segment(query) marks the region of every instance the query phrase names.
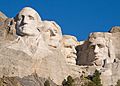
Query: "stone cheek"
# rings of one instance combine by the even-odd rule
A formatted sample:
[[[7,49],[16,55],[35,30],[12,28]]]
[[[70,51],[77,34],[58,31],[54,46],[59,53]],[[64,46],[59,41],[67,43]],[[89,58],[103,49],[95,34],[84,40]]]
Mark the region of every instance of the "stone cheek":
[[[84,63],[85,65],[88,61],[89,62],[96,66],[104,67],[106,65],[104,64],[113,63],[113,59],[115,59],[114,48],[112,44],[113,44],[112,41],[112,34],[110,33],[97,32],[95,33],[90,34],[88,41],[81,45],[80,49],[78,49],[83,51],[78,52],[78,60],[80,57],[82,61],[82,57],[86,58],[86,61]],[[85,55],[81,53],[86,53],[86,55]]]
[[[76,37],[69,35],[62,35],[62,32],[60,26],[53,21],[42,21],[39,15],[34,9],[27,7],[22,9],[16,17],[15,20],[12,25],[7,25],[6,27],[2,28],[0,33],[1,37],[0,42],[0,76],[2,77],[3,75],[8,76],[16,76],[23,77],[31,74],[35,71],[39,76],[47,78],[50,77],[55,83],[60,84],[62,84],[61,83],[65,77],[71,74],[75,75],[74,71],[77,74],[81,74],[78,72],[82,71],[81,66],[77,67],[76,63],[83,66],[86,71],[89,72],[85,69],[86,65],[91,67],[93,67],[98,70],[101,71],[101,75],[102,83],[107,86],[107,84],[108,84],[116,83],[118,79],[117,76],[120,76],[119,71],[119,65],[120,53],[119,55],[120,48],[119,50],[120,44],[119,46],[120,39],[119,41],[120,35],[119,30],[115,29],[120,27],[116,27],[111,30],[111,33],[105,32],[107,33],[99,32],[98,32],[90,34],[89,39],[86,41],[78,42],[76,38]],[[6,36],[4,33],[5,30],[9,30]],[[108,80],[111,81],[113,80],[113,82],[109,83]],[[11,22],[11,19],[7,19],[6,22],[10,20]],[[7,40],[3,38],[7,38],[8,42]],[[9,38],[9,37],[13,37],[14,38]],[[73,70],[77,70],[77,72],[75,71]]]
[[[74,36],[66,35],[64,35],[62,41],[62,52],[66,59],[66,61],[67,63],[72,65],[76,65],[76,61],[77,55],[76,56],[77,51],[76,51],[75,47],[79,44]]]
[[[23,36],[27,35],[32,36],[40,34],[39,33],[38,29],[36,28],[40,25],[39,24],[41,21],[40,17],[37,12],[33,9],[28,7],[26,7],[22,9],[16,17],[16,25],[17,29],[16,27],[17,35]]]
[[[44,77],[46,78],[50,77],[55,83],[60,84],[62,84],[61,83],[65,77],[71,74],[71,70],[66,63],[66,61],[62,53],[61,54],[61,50],[62,42],[61,44],[62,34],[61,29],[55,22],[51,21],[46,21],[48,22],[42,21],[41,22],[40,16],[36,14],[37,12],[32,9],[27,7],[28,8],[24,8],[16,17],[15,21],[15,25],[14,29],[16,30],[15,35],[16,38],[13,40],[9,42],[7,42],[4,40],[0,40],[0,72],[1,78],[3,75],[8,76],[16,76],[23,77],[31,74],[34,72],[36,72],[40,77]],[[34,24],[33,22],[34,20]]]
[[[62,38],[62,34],[61,29],[55,22],[51,21],[43,21],[43,26],[40,30],[42,31],[43,37],[45,41],[48,45],[49,46],[55,48],[57,48],[61,46],[61,43],[60,42]]]

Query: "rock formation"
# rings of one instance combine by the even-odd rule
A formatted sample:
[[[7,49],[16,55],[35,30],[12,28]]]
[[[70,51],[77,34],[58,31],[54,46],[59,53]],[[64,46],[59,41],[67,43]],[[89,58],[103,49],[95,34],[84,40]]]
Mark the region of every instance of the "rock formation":
[[[84,41],[81,45],[77,46],[77,52],[78,50],[77,56],[78,56],[77,60],[77,64],[80,65],[88,66],[93,67],[101,72],[101,77],[103,86],[106,86],[115,85],[118,79],[120,79],[119,76],[118,72],[119,70],[119,46],[120,48],[119,43],[119,37],[120,33],[119,31],[120,27],[114,27],[108,32],[99,32],[91,33],[88,39],[89,40]]]
[[[43,37],[48,46],[55,48],[57,48],[61,46],[60,40],[61,42],[62,38],[62,34],[60,26],[53,21],[43,21],[42,28],[40,28],[40,31],[42,31]]]
[[[6,31],[8,31],[5,36],[7,36],[7,39],[6,39],[3,34],[3,37],[1,36],[3,40],[0,41],[1,42],[0,49],[0,76],[14,76],[23,77],[29,75],[30,75],[35,72],[40,76],[46,78],[50,77],[55,83],[60,84],[61,84],[62,80],[69,75],[71,70],[70,69],[66,63],[65,57],[62,53],[61,50],[61,41],[62,37],[61,28],[55,22],[51,21],[42,21],[38,13],[33,9],[29,7],[26,7],[22,9],[13,20],[9,20],[11,21],[14,22],[9,25],[4,25],[4,29],[3,33]],[[15,39],[10,40],[8,33],[10,33],[13,37]]]
[[[11,84],[7,86],[12,86],[10,80],[14,80],[15,81],[15,85],[20,84],[17,86],[21,86],[21,82],[25,86],[39,86],[39,85],[43,86],[44,78],[49,79],[54,82],[54,86],[61,84],[64,79],[69,75],[76,77],[84,76],[88,75],[92,75],[97,68],[101,74],[101,78],[103,86],[108,86],[115,85],[120,76],[119,71],[120,73],[119,65],[120,67],[120,43],[119,45],[120,39],[120,27],[117,26],[112,28],[109,32],[99,32],[91,33],[88,38],[87,40],[82,41],[78,42],[76,38],[76,37],[69,35],[62,35],[62,32],[60,27],[56,22],[52,21],[42,20],[38,13],[33,9],[29,7],[25,7],[13,18],[7,18],[4,14],[0,12],[0,76],[0,80],[6,80]],[[35,81],[35,83],[31,82],[28,81],[31,80]],[[42,82],[40,78],[38,78],[38,77],[42,77]],[[13,78],[8,78],[10,77],[15,77]],[[2,82],[0,81],[0,83],[4,83]],[[37,73],[37,77],[36,76]]]
[[[3,86],[44,86],[45,81],[48,80],[50,85],[53,86],[58,86],[53,82],[52,81],[52,80],[39,77],[36,73],[33,73],[33,74],[26,76],[22,78],[16,76],[14,77],[8,77],[2,76],[4,77],[0,78],[0,85]]]
[[[79,42],[77,41],[76,37],[68,35],[63,35],[62,42],[63,47],[62,45],[63,49],[62,50],[64,56],[65,56],[67,62],[70,64],[76,65],[77,54],[76,56],[76,54],[77,52],[75,48],[78,44],[79,46]]]

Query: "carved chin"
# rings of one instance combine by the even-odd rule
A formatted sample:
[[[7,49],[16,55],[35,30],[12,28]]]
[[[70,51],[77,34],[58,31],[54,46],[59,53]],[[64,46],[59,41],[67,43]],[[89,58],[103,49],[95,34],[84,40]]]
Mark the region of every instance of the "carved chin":
[[[103,65],[101,60],[97,60],[94,62],[96,66],[102,66]]]

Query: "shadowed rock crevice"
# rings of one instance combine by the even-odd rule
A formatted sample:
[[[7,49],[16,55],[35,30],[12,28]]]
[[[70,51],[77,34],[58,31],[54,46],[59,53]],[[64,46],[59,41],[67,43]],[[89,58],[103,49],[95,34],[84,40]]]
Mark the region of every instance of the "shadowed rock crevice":
[[[109,32],[95,32],[90,34],[87,40],[82,41],[78,42],[76,37],[71,35],[62,35],[62,31],[61,28],[56,22],[52,21],[42,20],[40,16],[34,9],[29,7],[25,7],[13,18],[7,18],[4,14],[0,12],[0,71],[1,83],[6,85],[7,86],[43,86],[43,84],[47,78],[50,82],[51,86],[56,86],[54,83],[61,85],[63,80],[69,75],[73,77],[77,77],[91,75],[93,74],[93,71],[97,69],[101,74],[102,75],[100,75],[103,86],[106,86],[115,85],[118,80],[120,76],[119,72],[120,72],[119,66],[120,62],[120,27],[117,26],[112,28]],[[42,77],[44,78],[39,78]]]
[[[35,73],[31,74],[33,75],[29,75],[22,78],[18,77],[8,77],[2,76],[4,77],[0,78],[0,86],[44,86],[45,81],[48,80],[51,86],[57,86],[50,78],[46,79],[41,77],[37,77],[39,76]]]

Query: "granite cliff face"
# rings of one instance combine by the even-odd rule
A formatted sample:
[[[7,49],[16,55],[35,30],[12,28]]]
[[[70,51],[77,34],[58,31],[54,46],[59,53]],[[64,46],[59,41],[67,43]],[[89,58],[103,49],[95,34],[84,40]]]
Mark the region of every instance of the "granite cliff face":
[[[36,78],[32,75],[37,73],[37,77],[41,77],[43,82],[44,82],[43,78],[49,79],[53,81],[54,86],[57,84],[60,85],[65,78],[69,75],[76,77],[84,76],[88,75],[92,75],[96,68],[100,73],[101,71],[101,78],[103,86],[106,86],[115,85],[120,76],[119,71],[120,71],[119,67],[120,61],[120,52],[119,54],[120,48],[120,27],[114,27],[108,32],[99,32],[91,33],[88,38],[87,40],[78,42],[76,38],[76,37],[69,35],[62,35],[62,33],[61,29],[59,25],[53,21],[42,20],[38,13],[33,9],[29,7],[25,7],[13,18],[8,18],[2,13],[0,13],[0,75],[1,79],[5,79],[9,82],[10,78],[2,78],[3,76],[6,77],[16,77],[11,79],[15,79],[16,83],[18,82],[19,86],[21,86],[21,83],[24,83],[24,77],[31,78],[37,82],[32,85],[37,84],[39,84],[34,86],[42,86],[44,84],[40,85],[40,83],[41,79]],[[30,83],[28,79],[26,85],[23,86],[28,86],[27,84],[31,84]]]
[[[88,39],[89,40],[84,41],[81,45],[77,46],[77,52],[78,50],[77,57],[78,57],[77,59],[77,63],[78,65],[82,65],[86,66],[84,65],[95,67],[95,69],[99,70],[101,73],[101,78],[103,86],[109,86],[113,85],[114,86],[118,80],[120,76],[119,75],[118,71],[120,71],[119,68],[119,46],[120,48],[119,44],[120,40],[119,39],[120,31],[119,33],[120,27],[116,26],[117,27],[113,27],[109,32],[99,32],[91,33]]]
[[[62,39],[63,39],[61,30],[60,26],[53,21],[45,21],[47,20],[42,21],[41,18],[37,12],[33,9],[29,7],[25,7],[18,13],[16,17],[12,18],[7,18],[0,22],[3,22],[2,26],[1,24],[0,35],[0,60],[0,76],[10,76],[8,77],[17,76],[22,78],[22,77],[30,75],[35,72],[36,74],[37,72],[38,76],[45,78],[49,78],[55,82],[55,83],[60,84],[61,84],[62,80],[73,72],[73,68],[69,68],[72,63],[72,61],[74,66],[77,63],[75,62],[76,54],[75,47],[76,43],[73,47],[73,44],[69,44],[67,48],[69,49],[67,50],[73,50],[74,48],[74,52],[68,51],[66,51],[66,48],[64,48]],[[68,55],[64,55],[63,52],[69,52],[67,54],[71,55],[74,54],[75,56],[75,58],[70,56],[68,61],[67,56]],[[65,40],[67,40],[71,39],[72,40],[74,39],[69,38]],[[72,41],[68,42],[65,43],[72,43]],[[68,63],[69,60],[71,63]],[[76,38],[75,41],[77,42]]]

